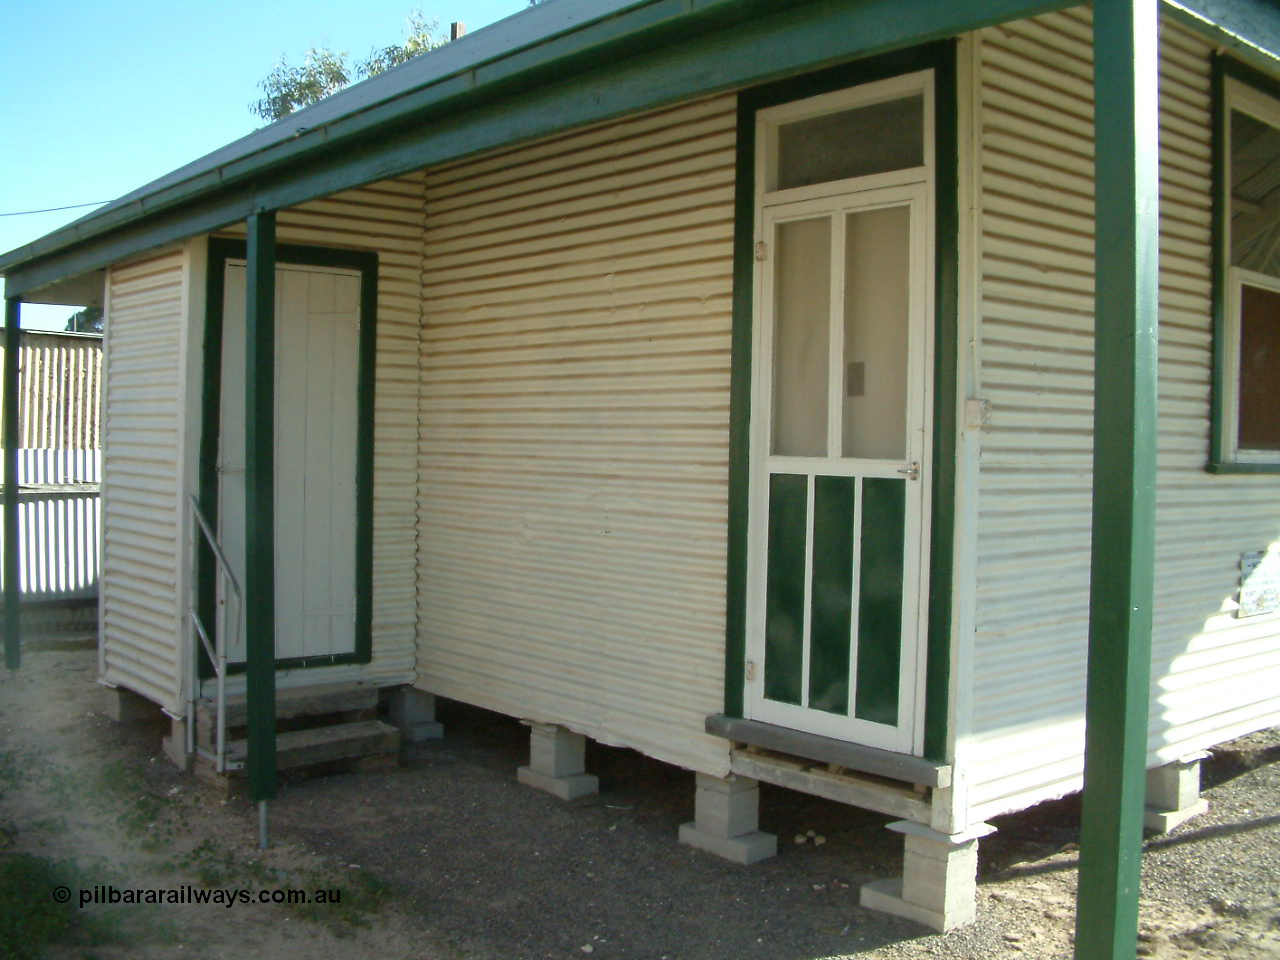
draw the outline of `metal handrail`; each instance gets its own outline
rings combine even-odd
[[[231,569],[230,565],[197,501],[195,495],[189,495],[194,517],[203,533],[230,585],[238,603],[242,602],[242,594],[240,586]]]
[[[189,605],[189,615],[196,635],[192,638],[189,677],[187,739],[188,753],[197,753],[214,761],[218,773],[224,773],[233,766],[226,761],[226,630],[216,631],[212,643],[207,628],[201,619],[194,603],[194,577],[191,589],[193,600]],[[209,657],[217,680],[215,752],[212,756],[197,746],[195,740],[196,706],[199,683],[196,639]],[[194,522],[191,538],[191,571],[197,568],[198,530],[213,552],[219,573],[224,577],[235,599],[235,607],[232,622],[233,645],[239,641],[240,617],[243,606],[243,597],[241,588],[217,539],[195,496],[190,494],[189,499]]]

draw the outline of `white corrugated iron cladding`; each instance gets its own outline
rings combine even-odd
[[[419,464],[419,685],[436,693],[539,721],[560,723],[600,741],[629,746],[666,761],[721,774],[728,770],[727,744],[702,733],[703,719],[723,704],[729,371],[735,122],[735,98],[720,97],[630,119],[428,172]]]
[[[1091,33],[1088,10],[1082,8],[984,30],[980,35],[981,304],[979,321],[981,394],[992,401],[992,419],[981,440],[971,740],[962,750],[973,821],[1079,788],[1082,762],[1089,568],[1092,429],[1093,126]],[[1270,476],[1212,476],[1207,471],[1212,325],[1211,295],[1210,44],[1168,21],[1161,36],[1161,231],[1157,568],[1149,762],[1156,764],[1280,720],[1280,649],[1275,618],[1235,619],[1230,612],[1242,552],[1265,548],[1280,532],[1267,522],[1280,504]]]
[[[183,405],[181,336],[187,313],[187,260],[180,248],[111,268],[106,282],[105,387],[102,500],[103,550],[100,591],[101,603],[100,661],[103,679],[139,692],[172,711],[179,708],[182,622],[178,595],[178,571],[184,560],[180,545],[181,421]]]

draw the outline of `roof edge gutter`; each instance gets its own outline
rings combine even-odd
[[[8,288],[20,294],[162,245],[221,228],[267,206],[283,207],[511,143],[552,134],[619,114],[622,103],[632,112],[815,69],[834,62],[912,45],[1073,5],[1077,0],[808,0],[779,9],[775,0],[653,0],[626,8],[450,74],[256,152],[227,161],[183,181],[90,216],[0,257],[0,275],[8,276]],[[1280,11],[1263,0],[1164,0],[1167,9],[1200,30],[1275,59],[1280,47]],[[532,111],[548,111],[549,103],[536,103],[540,90],[599,69],[596,101],[615,105],[590,111],[577,102],[574,118],[531,121]],[[404,141],[429,127],[438,130],[452,152],[434,150],[419,137],[416,165],[405,163],[406,149],[382,162],[362,161],[359,180],[339,161],[350,148],[369,155],[375,142]],[[468,119],[478,113],[491,117],[497,103],[511,103],[526,111],[507,140],[467,135]],[[754,60],[745,67],[733,41],[754,33]],[[728,39],[708,54],[691,45],[716,30]],[[637,76],[651,59],[644,95],[637,95]],[[783,36],[776,49],[760,42],[771,29]],[[620,95],[609,85],[623,73],[630,90]]]
[[[391,98],[379,101],[249,154],[231,160],[119,206],[109,207],[0,256],[0,275],[7,275],[12,269],[218,191],[233,187],[308,157],[339,148],[379,128],[446,111],[455,104],[487,96],[491,88],[514,85],[528,75],[552,72],[567,74],[585,58],[605,59],[611,47],[676,33],[687,36],[771,12],[770,0],[650,0],[581,24],[497,56],[470,65]]]

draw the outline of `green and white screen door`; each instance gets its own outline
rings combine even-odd
[[[878,83],[761,112],[761,183],[758,225],[749,558],[748,655],[745,704],[751,719],[900,752],[919,749],[926,556],[931,396],[931,182],[929,76],[925,73]],[[872,132],[899,137],[889,145],[874,141]],[[838,158],[823,158],[822,151],[844,151]]]

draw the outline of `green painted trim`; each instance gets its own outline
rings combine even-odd
[[[1207,472],[1220,475],[1255,475],[1280,474],[1280,463],[1258,463],[1220,462],[1207,465]]]
[[[955,42],[948,40],[887,54],[745,91],[739,97],[737,129],[732,323],[724,712],[729,717],[742,718],[744,706],[747,586],[746,568],[750,463],[755,207],[755,115],[760,109],[923,69],[935,70],[935,306],[934,434],[930,590],[926,659],[924,756],[942,762],[949,750],[951,632],[956,478],[958,323],[958,101]]]
[[[842,716],[849,716],[850,653],[852,641],[852,596],[855,573],[854,536],[858,509],[857,482],[854,477],[818,476],[814,478],[814,519],[812,535],[812,577],[810,613],[809,707]]]
[[[276,791],[275,628],[275,537],[274,516],[275,482],[275,360],[276,224],[274,212],[260,212],[248,218],[247,253],[245,408],[245,561],[243,590],[246,615],[246,701],[249,793],[252,801],[273,799]]]
[[[21,444],[21,432],[19,412],[21,338],[21,303],[18,297],[7,297],[5,303],[5,354],[3,372],[3,446],[4,572],[2,588],[3,600],[4,655],[6,668],[17,671],[21,660],[20,615],[21,607],[21,584],[19,516],[19,451]]]
[[[353,653],[277,659],[276,670],[368,663],[372,660],[374,430],[376,393],[378,256],[377,252],[292,244],[277,244],[275,263],[353,269],[361,274],[361,305],[357,383],[358,424],[356,476],[356,614],[355,647]],[[246,241],[210,237],[206,286],[206,316],[199,479],[201,508],[216,530],[218,510],[218,478],[217,467],[220,427],[222,321],[225,298],[225,262],[247,259]],[[211,624],[216,611],[216,566],[210,549],[197,556],[197,608],[205,624]],[[213,676],[212,666],[201,649],[200,675],[203,680]],[[229,675],[246,671],[243,663],[228,664]]]
[[[1280,463],[1249,463],[1228,458],[1229,439],[1222,428],[1229,399],[1226,395],[1226,297],[1228,203],[1226,194],[1228,189],[1227,124],[1229,120],[1226,107],[1225,81],[1229,77],[1280,100],[1280,79],[1261,72],[1221,53],[1215,53],[1211,59],[1212,199],[1211,228],[1212,253],[1211,276],[1212,320],[1213,325],[1210,411],[1210,448],[1205,470],[1213,474],[1280,474]]]
[[[950,695],[958,433],[959,293],[959,99],[956,46],[951,43],[935,64],[935,348],[930,563],[928,578],[930,602],[927,614],[924,756],[937,762],[950,762]]]
[[[866,478],[862,482],[861,525],[861,554],[859,558],[859,596],[857,666],[855,685],[854,717],[891,726],[898,726],[902,653],[905,553],[905,526],[906,479]]]
[[[1235,465],[1228,462],[1225,453],[1227,445],[1223,427],[1226,404],[1224,393],[1226,378],[1225,304],[1226,300],[1226,224],[1225,193],[1226,189],[1225,86],[1225,58],[1216,52],[1211,59],[1211,242],[1212,246],[1211,279],[1212,339],[1210,419],[1210,448],[1206,468],[1209,472],[1222,472],[1220,468]]]
[[[766,591],[766,624],[763,689],[765,698],[779,702],[797,705],[802,704],[803,676],[807,535],[808,477],[801,475],[775,474],[769,477]]]
[[[1085,759],[1075,956],[1081,960],[1132,960],[1136,953],[1145,795],[1154,580],[1157,439],[1159,186],[1157,0],[1095,0],[1093,25],[1096,144],[1095,389],[1093,497]]]
[[[713,12],[695,0],[672,0],[671,7],[692,4],[688,18],[672,17],[657,28],[640,8],[618,16],[605,42],[598,36],[561,39],[538,52],[522,51],[519,71],[491,66],[462,79],[453,78],[376,108],[300,134],[288,142],[214,167],[200,176],[85,220],[0,259],[13,295],[185,238],[206,233],[239,221],[260,208],[281,209],[358,186],[494,149],[697,97],[778,80],[881,53],[945,39],[984,26],[1076,5],[1076,0],[810,0],[789,4],[749,2],[722,4]]]
[[[223,321],[225,298],[225,262],[233,256],[244,257],[244,242],[210,238],[208,242],[202,363],[201,418],[198,477],[198,498],[202,511],[213,529],[217,531],[219,487],[217,468],[220,433],[220,411],[222,364]],[[198,538],[195,578],[197,612],[207,629],[213,628],[216,618],[216,558],[202,536]],[[205,679],[214,676],[214,667],[201,644],[197,649],[199,677]]]

